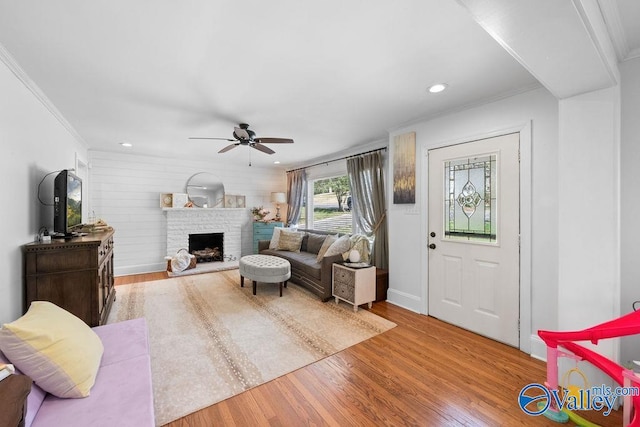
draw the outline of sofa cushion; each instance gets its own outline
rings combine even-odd
[[[13,322],[4,325],[0,331],[0,349],[9,360],[22,372],[32,378],[35,383],[47,392],[62,398],[76,398],[88,396],[94,384],[103,352],[103,346],[99,337],[80,319],[54,304],[44,301],[34,301],[25,315]]]
[[[146,319],[142,318],[123,321],[102,326],[94,327],[93,330],[98,336],[102,342],[104,347],[104,352],[100,366],[106,366],[119,363],[123,361],[143,355],[149,354],[149,346]]]
[[[152,387],[149,355],[143,355],[100,368],[91,396],[85,399],[62,399],[49,395],[43,403],[31,427],[70,426],[80,426],[103,427],[123,426],[150,427],[154,426],[153,392]]]
[[[307,233],[308,239],[306,248],[305,252],[308,252],[314,254],[318,254],[323,244],[327,237],[326,235],[323,235],[311,233]]]
[[[268,249],[261,252],[260,254],[277,256],[290,261],[292,272],[296,270],[305,274],[315,279],[320,280],[321,278],[321,264],[317,263],[315,259],[316,255],[306,252],[296,252],[272,250]]]
[[[281,230],[277,250],[283,251],[300,252],[301,244],[305,233],[294,231]]]

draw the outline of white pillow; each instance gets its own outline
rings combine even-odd
[[[279,240],[280,236],[280,232],[286,227],[274,227],[272,237],[270,241],[269,248],[270,249],[277,249],[278,247]]]
[[[327,235],[318,253],[316,260],[316,262],[320,263],[325,255],[325,254],[329,248],[338,238],[338,234],[334,235]]]
[[[351,247],[350,236],[344,235],[337,239],[328,249],[324,255],[324,257],[328,257],[336,255],[341,254],[348,251]]]

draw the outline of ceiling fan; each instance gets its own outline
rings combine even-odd
[[[234,129],[233,135],[234,139],[226,138],[204,137],[190,137],[189,139],[223,140],[233,142],[233,143],[221,149],[218,153],[224,153],[240,145],[245,145],[258,150],[267,154],[273,154],[276,152],[262,144],[283,143],[293,143],[293,139],[281,138],[274,138],[270,137],[264,138],[256,138],[254,130],[249,129],[249,124],[241,123]]]

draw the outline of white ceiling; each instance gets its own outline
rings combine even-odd
[[[253,165],[270,165],[277,159],[284,165],[296,165],[387,138],[388,131],[412,121],[519,92],[540,85],[534,77],[502,48],[473,18],[467,10],[454,0],[407,0],[400,2],[377,0],[330,0],[321,2],[241,0],[187,0],[182,2],[150,0],[58,0],[54,2],[0,0],[0,43],[93,150],[123,151],[121,141],[135,145],[129,152],[170,157],[214,158],[246,165],[251,150]],[[270,145],[277,153],[270,156],[242,146],[225,154],[216,154],[227,142],[187,140],[191,136],[231,137],[234,124],[247,121],[258,136],[294,138],[294,145]],[[640,46],[640,31],[624,10],[632,10],[640,17],[636,0],[616,0],[616,7],[603,14],[610,32],[617,28],[618,39],[627,43],[624,51],[612,36],[619,57],[631,56]],[[446,82],[450,89],[434,96],[425,89],[436,82]]]

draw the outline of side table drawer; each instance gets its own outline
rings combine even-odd
[[[335,281],[334,284],[334,295],[354,303],[355,295],[355,288],[352,283],[351,285],[343,282]]]
[[[347,284],[354,288],[355,282],[355,276],[354,272],[343,268],[335,268],[334,271],[334,281],[337,282]]]

